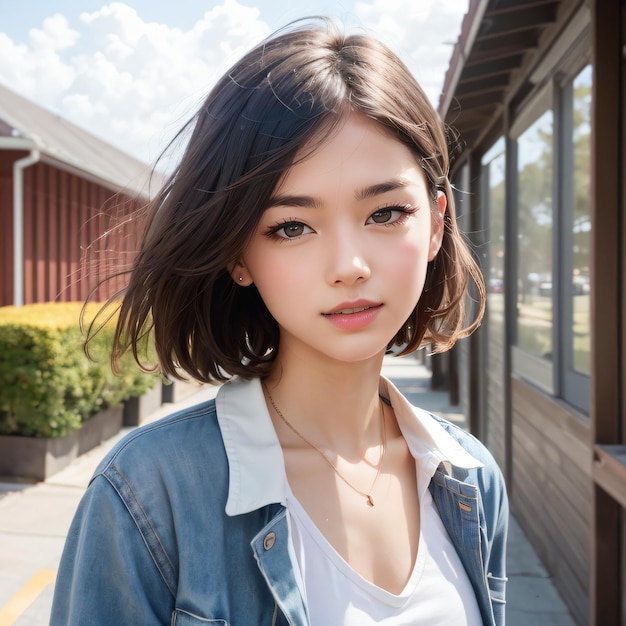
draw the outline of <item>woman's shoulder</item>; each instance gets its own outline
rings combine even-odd
[[[471,448],[482,452],[483,451],[488,451],[482,442],[469,432],[457,424],[450,421],[434,413],[428,412],[428,415],[442,427],[451,436],[465,448]]]
[[[174,480],[176,474],[206,464],[209,460],[216,466],[225,461],[224,447],[217,419],[215,400],[210,400],[203,403],[184,409],[134,430],[119,441],[100,463],[93,476],[108,475],[114,472],[120,473],[129,479],[141,480],[143,474],[171,475]]]

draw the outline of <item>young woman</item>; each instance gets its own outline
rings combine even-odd
[[[198,113],[188,147],[176,171],[153,204],[145,235],[121,304],[114,359],[127,349],[135,350],[146,333],[153,335],[162,372],[207,382],[226,381],[214,400],[132,432],[100,465],[81,504],[69,534],[57,580],[52,625],[172,624],[293,625],[504,625],[504,564],[508,511],[503,479],[488,451],[465,431],[410,405],[381,373],[384,354],[393,349],[406,355],[427,341],[445,349],[477,327],[484,302],[483,282],[455,224],[445,132],[432,106],[402,62],[370,36],[345,36],[324,20],[292,26],[252,50],[219,81]],[[468,278],[478,285],[481,300],[477,319],[467,321],[463,307]]]

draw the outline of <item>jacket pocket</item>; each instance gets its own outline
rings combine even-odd
[[[212,624],[218,626],[228,626],[228,621],[221,619],[215,619],[203,618],[182,610],[180,609],[176,609],[172,615],[171,626],[199,626],[203,624]]]
[[[506,578],[495,577],[490,573],[488,573],[487,578],[491,600],[496,603],[505,603],[506,591],[506,583],[508,579]]]

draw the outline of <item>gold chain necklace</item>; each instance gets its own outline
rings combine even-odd
[[[368,492],[361,491],[348,481],[340,472],[337,467],[328,457],[325,452],[302,435],[284,416],[273,399],[266,385],[262,384],[274,410],[278,416],[290,430],[296,434],[300,439],[313,449],[318,452],[339,478],[354,491],[365,498],[368,505],[374,508],[375,502],[372,492],[380,475],[385,455],[386,447],[386,429],[384,408],[382,399],[380,403],[381,409],[381,441],[382,449],[376,475]]]

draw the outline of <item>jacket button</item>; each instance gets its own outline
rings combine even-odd
[[[265,550],[270,550],[274,545],[276,540],[276,536],[274,532],[271,532],[266,535],[264,539],[263,544]]]

